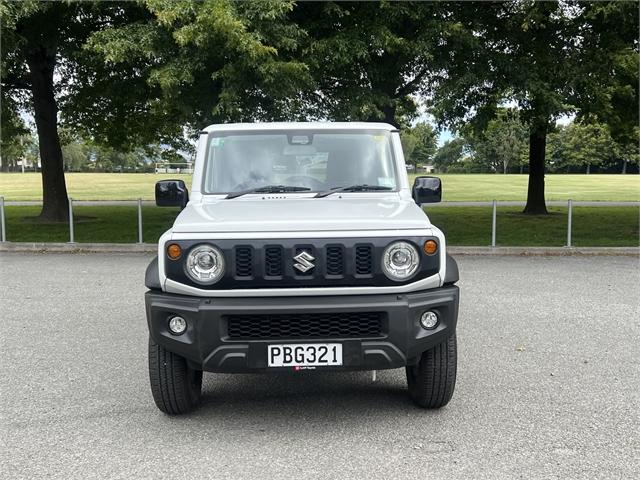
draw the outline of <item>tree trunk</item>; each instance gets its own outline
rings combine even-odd
[[[622,174],[626,174],[627,172],[627,160],[624,160],[623,163]]]
[[[545,185],[544,183],[547,124],[538,124],[531,127],[529,143],[529,172],[527,201],[523,213],[530,214],[547,214],[545,199]]]
[[[524,170],[524,166],[522,163],[520,166],[520,174],[523,174]]]
[[[68,200],[64,172],[63,159],[57,127],[57,115],[58,111],[54,93],[54,87],[53,76],[55,64],[55,53],[44,47],[38,47],[28,52],[27,58],[30,74],[35,121],[37,129],[41,162],[43,197],[43,206],[39,217],[49,221],[68,222]]]
[[[395,118],[396,116],[396,109],[395,105],[386,105],[382,107],[383,114],[384,112],[384,117],[383,121],[392,125],[398,129],[399,125]]]
[[[590,169],[591,165],[589,164],[587,164],[586,173],[586,174],[590,174]]]

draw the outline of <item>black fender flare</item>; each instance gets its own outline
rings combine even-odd
[[[162,290],[159,277],[158,262],[158,257],[156,256],[150,263],[146,269],[145,278],[145,286],[152,290]]]
[[[446,268],[444,281],[444,285],[451,285],[456,283],[459,279],[459,271],[457,263],[451,255],[447,254],[446,257]]]

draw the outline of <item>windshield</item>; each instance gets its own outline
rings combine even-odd
[[[390,132],[382,130],[335,131],[321,130],[305,130],[301,131],[271,131],[217,132],[209,137],[207,149],[203,193],[208,194],[238,192],[272,186],[303,187],[310,192],[320,192],[355,185],[366,185],[386,190],[397,190],[397,179],[392,152]]]

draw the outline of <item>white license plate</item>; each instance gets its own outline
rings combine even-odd
[[[300,367],[323,366],[342,366],[342,344],[335,343],[329,344],[294,344],[268,345],[268,367]]]

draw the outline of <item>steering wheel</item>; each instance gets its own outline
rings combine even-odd
[[[283,184],[291,186],[300,186],[309,187],[313,190],[325,190],[325,184],[315,178],[310,176],[300,175],[294,175],[287,178],[283,180]]]

